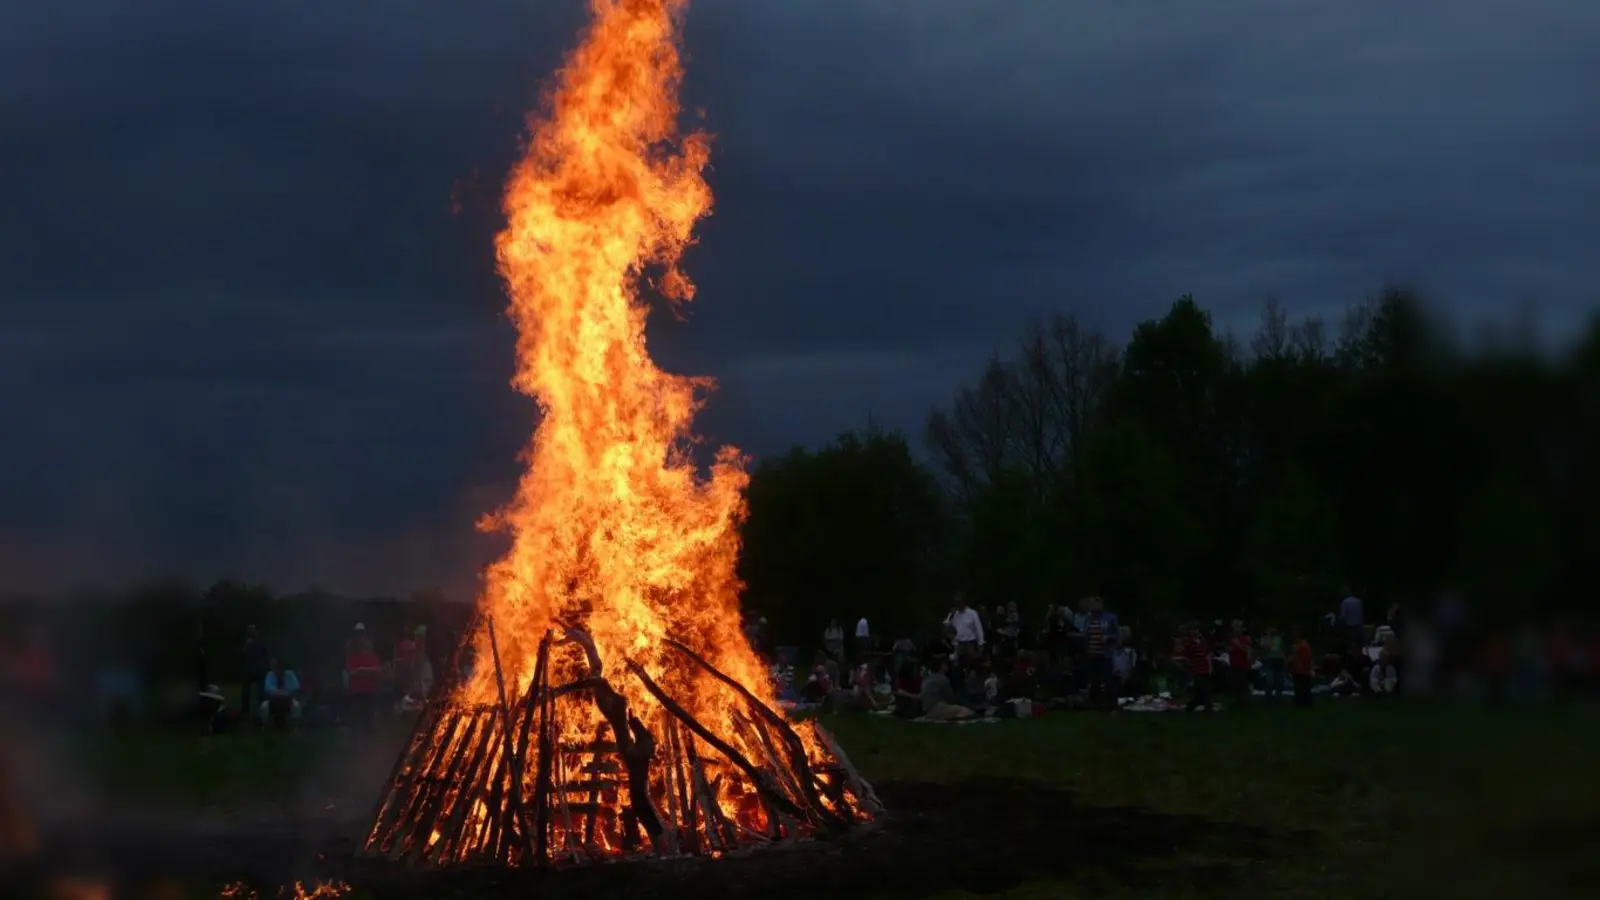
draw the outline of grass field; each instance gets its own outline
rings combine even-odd
[[[824,718],[863,773],[882,787],[886,801],[927,810],[946,802],[965,831],[940,831],[952,854],[1016,844],[1015,852],[1001,853],[1012,876],[952,877],[918,896],[1095,897],[1367,897],[1538,894],[1542,898],[1588,895],[1600,876],[1600,717],[1594,709],[1474,709],[1347,701],[1304,711],[1274,708],[1192,717],[1180,714],[1058,715],[993,725],[938,726],[870,718]],[[271,736],[240,734],[215,738],[139,735],[96,741],[88,758],[95,780],[111,797],[260,820],[331,806],[358,817],[385,775],[394,742],[336,733]],[[984,859],[974,859],[970,872],[985,872]],[[885,884],[882,894],[909,893]]]

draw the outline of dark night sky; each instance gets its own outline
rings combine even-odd
[[[869,417],[918,432],[924,414],[1039,311],[1069,309],[1117,334],[1191,291],[1226,324],[1248,330],[1268,293],[1299,313],[1336,312],[1392,279],[1415,279],[1462,318],[1497,317],[1530,300],[1557,336],[1593,309],[1600,258],[1600,4],[1555,0],[1388,3],[1269,0],[696,0],[689,17],[689,106],[704,106],[715,143],[716,208],[687,264],[702,290],[687,323],[657,327],[652,346],[665,366],[721,379],[704,430],[758,453],[820,441]],[[6,181],[0,240],[0,589],[52,589],[168,570],[366,592],[469,583],[486,550],[471,521],[507,496],[533,407],[508,389],[512,343],[490,261],[498,184],[515,153],[522,118],[584,17],[581,0],[416,0],[222,3],[175,0],[77,0],[0,8],[0,177]]]

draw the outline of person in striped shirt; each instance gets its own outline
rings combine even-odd
[[[1120,629],[1116,616],[1104,610],[1103,600],[1097,596],[1090,596],[1084,604],[1085,611],[1083,629],[1090,705],[1094,708],[1116,708],[1115,683],[1111,656],[1120,641]]]
[[[1192,693],[1186,708],[1190,713],[1202,707],[1208,712],[1213,711],[1212,694],[1213,689],[1212,644],[1203,633],[1197,621],[1190,621],[1187,630],[1187,634],[1182,643],[1182,655],[1193,681]]]

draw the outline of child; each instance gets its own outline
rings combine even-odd
[[[1212,670],[1213,666],[1211,642],[1205,638],[1197,622],[1191,622],[1188,628],[1188,636],[1183,642],[1183,656],[1193,680],[1193,691],[1186,707],[1188,712],[1193,712],[1203,707],[1207,712],[1213,711],[1212,698]]]
[[[1288,665],[1293,683],[1294,703],[1298,708],[1309,708],[1312,704],[1312,678],[1315,665],[1315,659],[1311,646],[1305,638],[1302,630],[1297,628],[1294,633],[1294,645]]]
[[[1242,620],[1234,619],[1231,625],[1231,635],[1228,645],[1229,689],[1241,706],[1247,703],[1251,695],[1251,687],[1250,678],[1254,661],[1254,649],[1252,640],[1246,632]]]
[[[1286,660],[1286,651],[1283,638],[1276,628],[1269,625],[1260,641],[1260,654],[1263,664],[1265,683],[1265,691],[1269,699],[1275,700],[1281,696],[1283,684],[1285,680]]]

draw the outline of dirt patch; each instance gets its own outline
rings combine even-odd
[[[1073,794],[1035,784],[1000,780],[975,780],[956,785],[887,782],[876,788],[890,811],[883,821],[845,839],[749,853],[732,858],[598,866],[550,873],[512,872],[458,872],[426,877],[360,866],[333,872],[386,897],[416,892],[428,896],[491,897],[543,893],[566,898],[616,897],[647,887],[652,896],[701,899],[718,895],[788,898],[923,897],[954,889],[991,894],[1034,881],[1063,878],[1122,886],[1159,883],[1171,879],[1198,879],[1198,883],[1222,886],[1232,877],[1232,866],[1284,854],[1288,843],[1258,829],[1143,810],[1089,807],[1076,804]]]
[[[1085,887],[1154,885],[1170,881],[1225,889],[1238,865],[1287,854],[1290,841],[1255,828],[1145,810],[1082,806],[1070,793],[1032,783],[987,779],[952,785],[890,782],[877,787],[890,812],[881,822],[841,840],[752,852],[719,860],[681,860],[596,866],[546,873],[526,871],[457,871],[429,874],[353,860],[351,835],[314,835],[324,840],[321,854],[307,848],[313,834],[303,828],[174,837],[145,832],[120,844],[104,839],[94,845],[96,861],[129,883],[162,874],[183,873],[190,882],[202,877],[218,884],[243,879],[275,894],[276,885],[307,877],[340,878],[381,898],[539,896],[578,898],[618,897],[647,888],[652,897],[704,899],[709,896],[816,897],[922,897],[954,889],[990,894],[1035,881],[1069,878]]]

